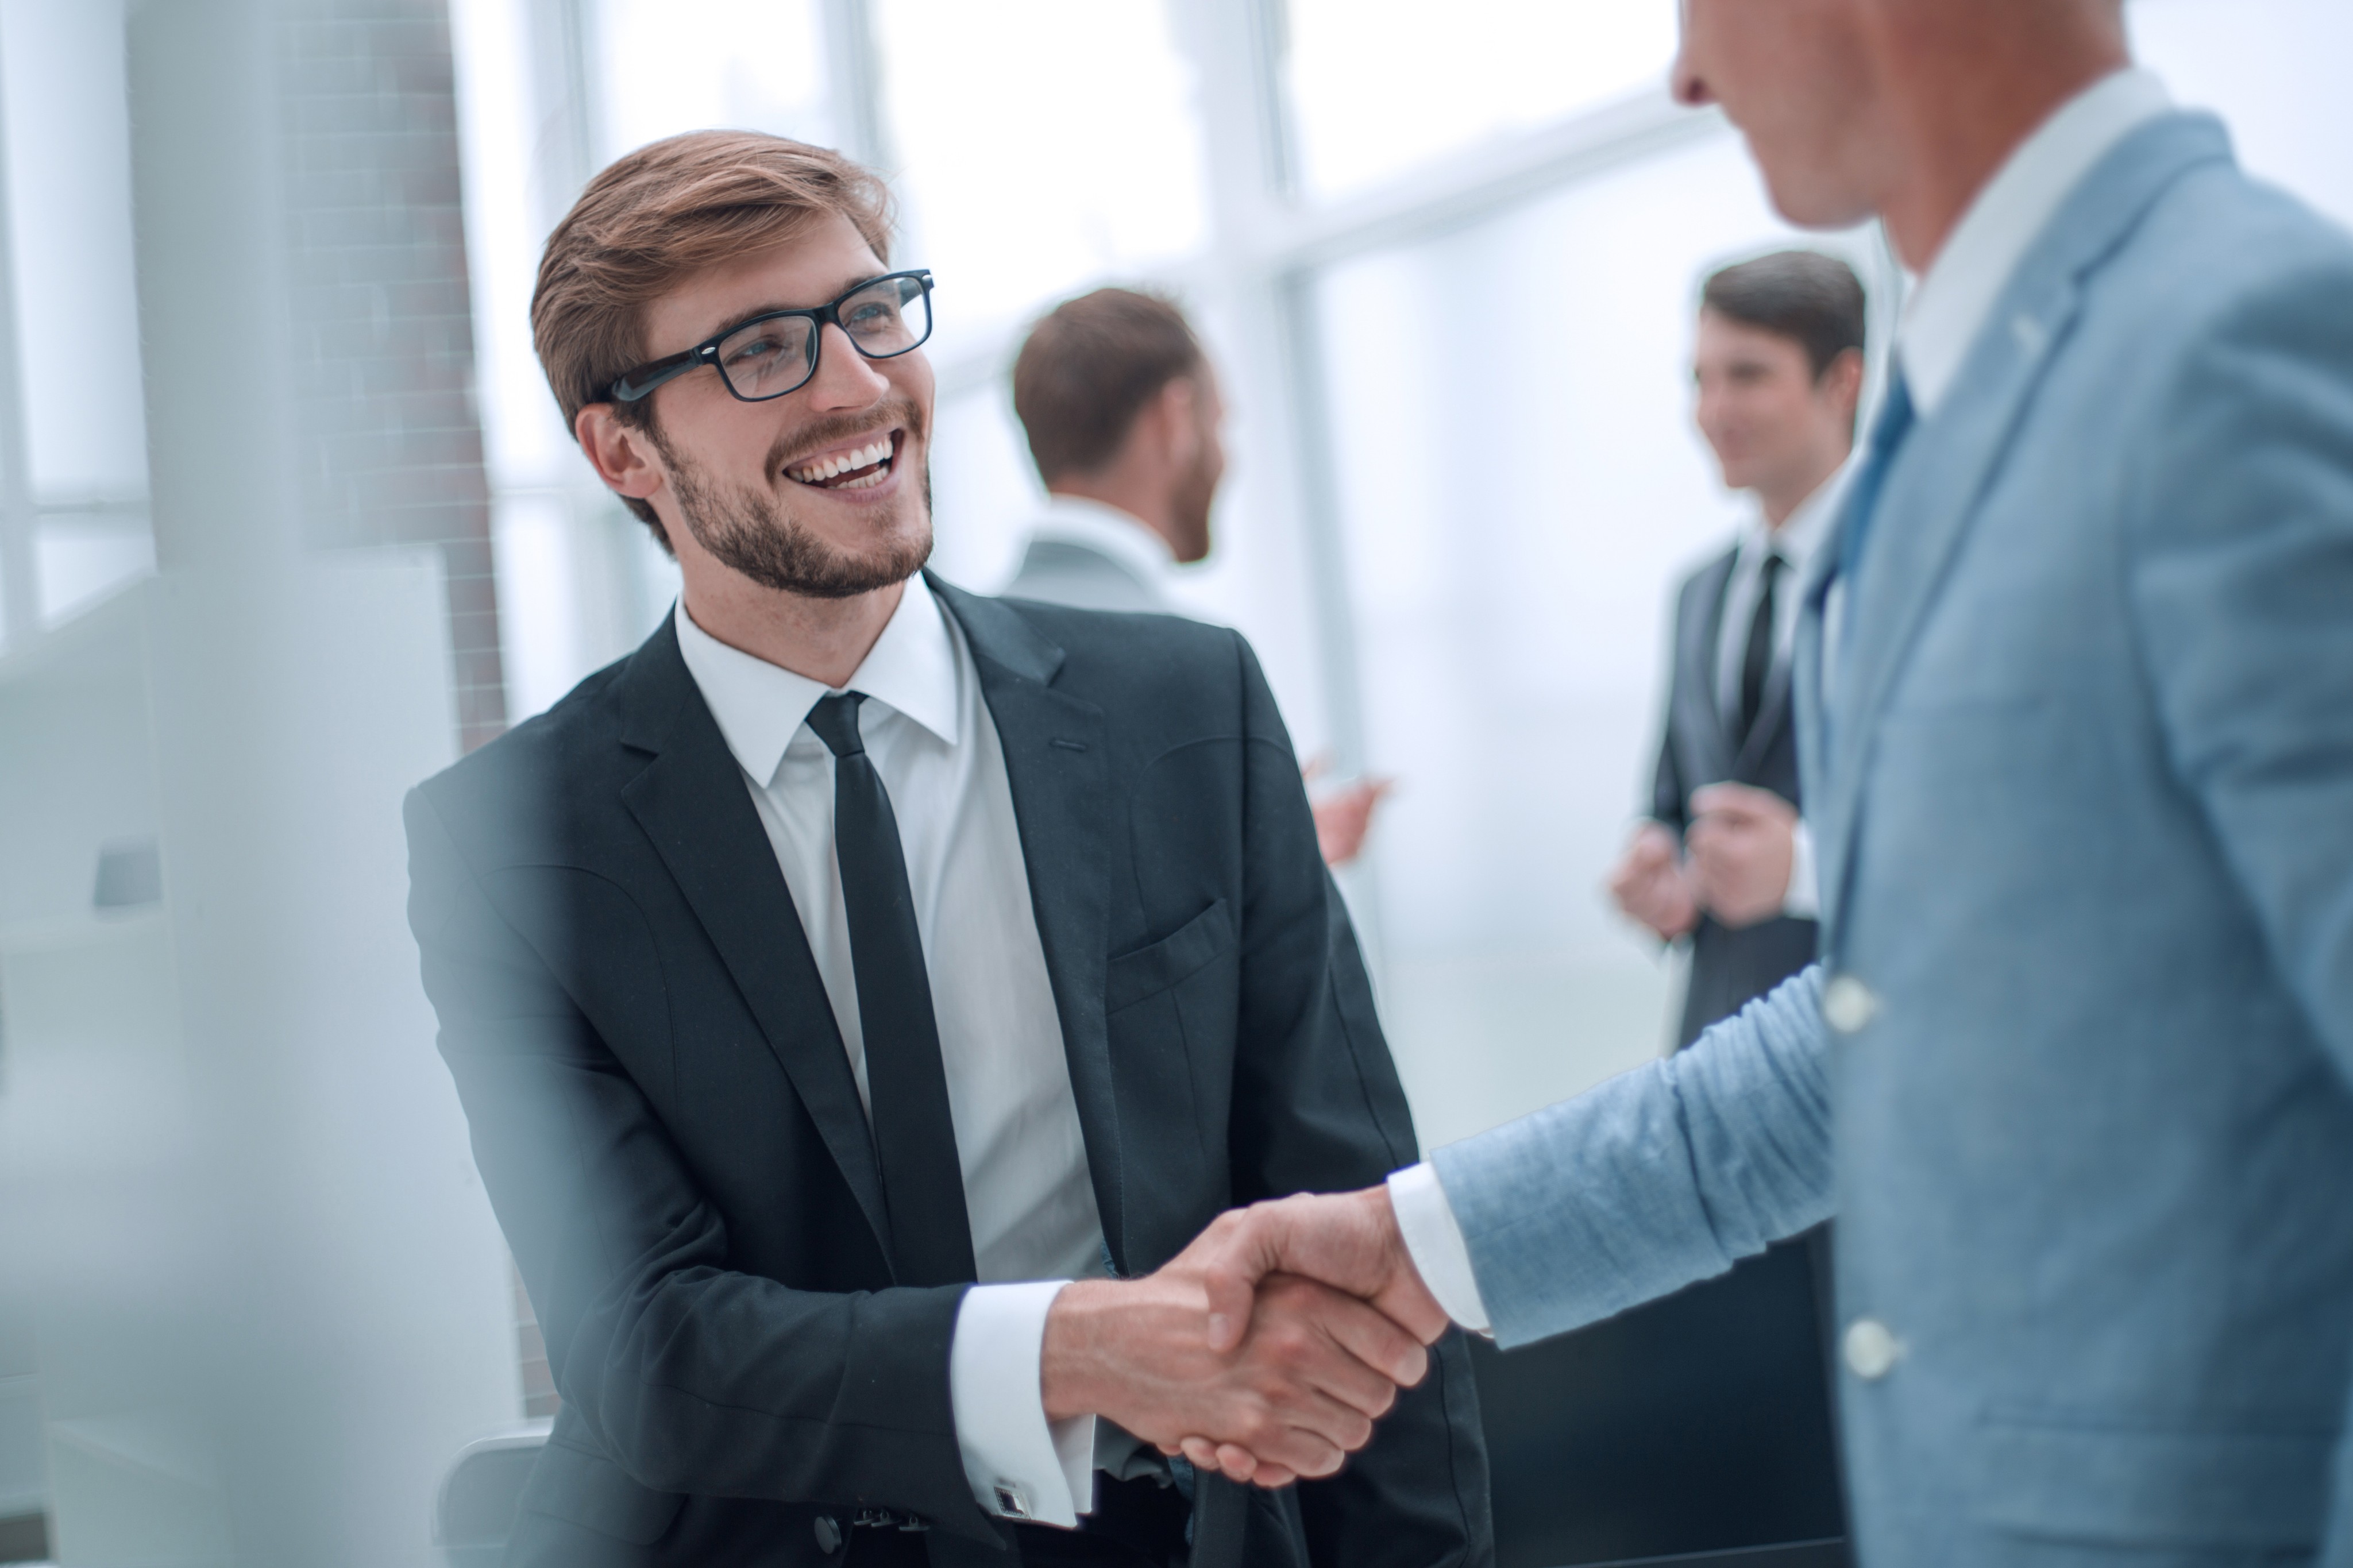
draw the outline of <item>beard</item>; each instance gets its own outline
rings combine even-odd
[[[1200,561],[1209,553],[1212,544],[1211,511],[1223,472],[1222,454],[1205,447],[1191,468],[1178,480],[1170,500],[1169,513],[1177,537],[1170,541],[1178,561],[1187,563]]]
[[[923,567],[932,551],[931,490],[927,468],[915,476],[913,527],[880,536],[871,549],[855,552],[839,549],[793,515],[779,487],[797,484],[782,475],[791,447],[819,447],[897,425],[908,433],[894,467],[924,436],[921,412],[912,401],[902,400],[873,415],[820,424],[792,432],[790,447],[781,439],[768,453],[762,472],[774,477],[769,489],[722,483],[672,448],[657,428],[650,433],[670,470],[670,483],[681,517],[695,541],[714,558],[765,588],[807,597],[836,600],[852,597],[903,582]]]

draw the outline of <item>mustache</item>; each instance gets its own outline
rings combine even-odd
[[[873,408],[857,414],[828,416],[778,437],[767,454],[766,471],[772,482],[799,458],[851,439],[894,427],[904,427],[913,438],[926,435],[922,410],[912,398],[897,395]]]

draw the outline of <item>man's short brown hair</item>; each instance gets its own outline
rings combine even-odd
[[[531,307],[535,349],[569,428],[585,405],[607,400],[612,381],[649,357],[643,331],[646,307],[698,270],[790,240],[830,214],[848,218],[877,257],[888,262],[892,216],[887,187],[870,172],[835,152],[753,131],[704,131],[658,140],[618,159],[596,176],[547,240]],[[650,428],[652,403],[616,404],[623,421]],[[630,510],[659,531],[649,505],[631,500]]]
[[[1805,349],[1817,382],[1842,353],[1864,349],[1866,306],[1863,288],[1850,265],[1818,251],[1799,249],[1775,253],[1724,268],[1709,277],[1703,287],[1702,306],[1731,320],[1793,340]]]
[[[1064,302],[1038,321],[1020,350],[1013,370],[1013,401],[1040,476],[1049,484],[1066,475],[1096,471],[1114,457],[1145,405],[1176,379],[1196,375],[1205,363],[1204,353],[1181,310],[1166,298],[1124,289],[1103,288]]]

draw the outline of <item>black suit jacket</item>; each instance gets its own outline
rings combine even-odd
[[[1773,792],[1802,810],[1787,661],[1774,673],[1756,725],[1741,745],[1722,716],[1715,691],[1716,652],[1736,550],[1714,560],[1685,580],[1678,595],[1674,640],[1674,665],[1651,815],[1680,834],[1689,826],[1691,794],[1710,783],[1735,782]],[[1779,916],[1735,931],[1704,915],[1693,936],[1692,963],[1678,1047],[1690,1044],[1706,1028],[1812,962],[1818,946],[1817,922]]]
[[[411,921],[483,1178],[539,1314],[563,1407],[529,1488],[509,1562],[557,1564],[823,1563],[815,1519],[885,1507],[928,1521],[932,1562],[1010,1563],[1006,1532],[973,1502],[955,1437],[946,1360],[962,1289],[894,1286],[877,1163],[835,1021],[783,878],[735,763],[665,624],[638,651],[410,795]],[[1172,618],[1104,615],[980,598],[934,584],[970,643],[1002,747],[1102,1221],[1115,1267],[1140,1275],[1176,1254],[1221,1209],[1276,1194],[1364,1186],[1416,1157],[1415,1137],[1343,905],[1322,866],[1290,742],[1251,652],[1237,635]],[[1204,1480],[1195,1512],[1196,1563],[1440,1564],[1490,1559],[1484,1454],[1465,1352],[1452,1340],[1341,1476],[1274,1495]]]

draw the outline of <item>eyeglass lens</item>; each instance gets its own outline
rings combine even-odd
[[[750,322],[720,342],[715,362],[735,395],[751,401],[775,397],[795,390],[813,376],[818,362],[819,324],[806,316],[784,316]],[[853,345],[868,358],[885,358],[910,351],[926,339],[930,330],[928,294],[919,279],[911,278],[881,278],[839,301],[837,317]]]

